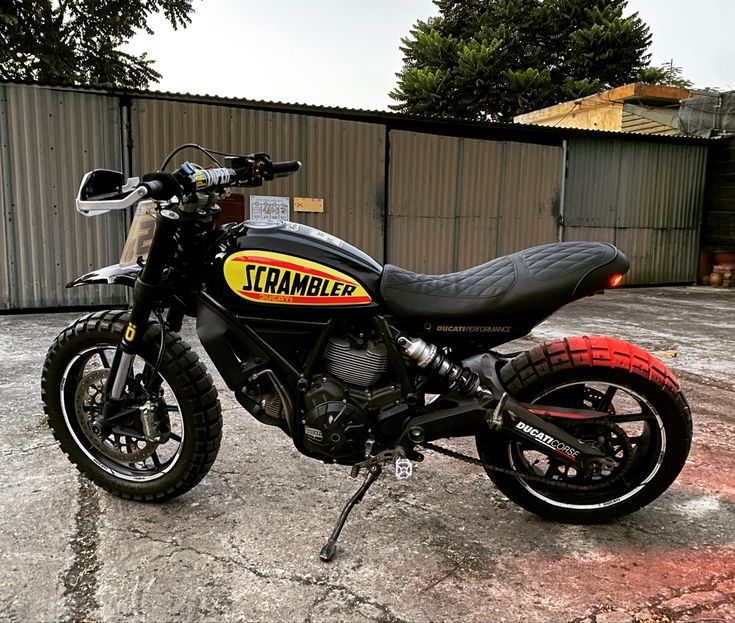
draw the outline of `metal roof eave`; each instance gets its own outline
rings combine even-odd
[[[389,129],[472,138],[528,142],[552,145],[559,144],[565,139],[575,136],[599,137],[604,136],[616,139],[659,143],[674,143],[694,145],[707,145],[717,138],[654,135],[625,132],[552,127],[539,125],[483,121],[470,121],[445,118],[421,117],[386,111],[355,109],[306,104],[277,102],[194,94],[119,88],[100,87],[91,85],[56,85],[31,82],[0,80],[0,85],[13,84],[66,91],[73,91],[133,98],[196,103],[277,112],[372,123],[384,123]]]

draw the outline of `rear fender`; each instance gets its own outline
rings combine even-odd
[[[71,288],[88,285],[97,284],[112,284],[123,285],[129,287],[133,287],[138,276],[143,269],[136,264],[125,266],[121,266],[117,264],[98,269],[77,278],[66,285],[67,288]]]

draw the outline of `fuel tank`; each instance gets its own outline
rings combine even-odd
[[[336,237],[306,225],[289,222],[273,223],[246,221],[229,229],[212,253],[207,277],[208,293],[233,314],[240,316],[268,316],[285,318],[328,315],[338,309],[344,312],[368,309],[372,311],[382,304],[378,288],[383,267],[367,254]]]

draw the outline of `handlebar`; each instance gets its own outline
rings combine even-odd
[[[300,170],[301,166],[301,162],[296,160],[289,161],[273,162],[272,167],[274,177],[281,177],[289,175],[296,172]]]
[[[231,186],[259,186],[265,181],[270,181],[278,177],[284,177],[298,171],[301,167],[301,162],[294,160],[290,161],[272,162],[267,154],[261,153],[247,156],[228,157],[226,161],[232,166],[204,169],[195,167],[186,161],[173,175],[179,182],[184,192],[206,192]]]
[[[112,210],[120,210],[128,208],[147,197],[160,201],[197,193],[209,193],[223,190],[233,186],[260,186],[263,182],[290,175],[301,169],[301,163],[297,160],[272,162],[267,154],[259,153],[246,156],[232,156],[225,159],[231,166],[205,169],[186,162],[173,173],[161,172],[146,174],[141,182],[138,178],[130,178],[123,184],[123,173],[99,169],[88,173],[83,178],[76,200],[77,211],[89,217]]]

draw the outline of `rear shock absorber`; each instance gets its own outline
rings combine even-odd
[[[452,362],[436,345],[428,343],[419,338],[412,338],[405,336],[399,336],[397,342],[406,356],[415,361],[418,366],[446,379],[450,390],[456,390],[461,394],[470,396],[476,393],[480,389],[479,375],[468,368]]]

